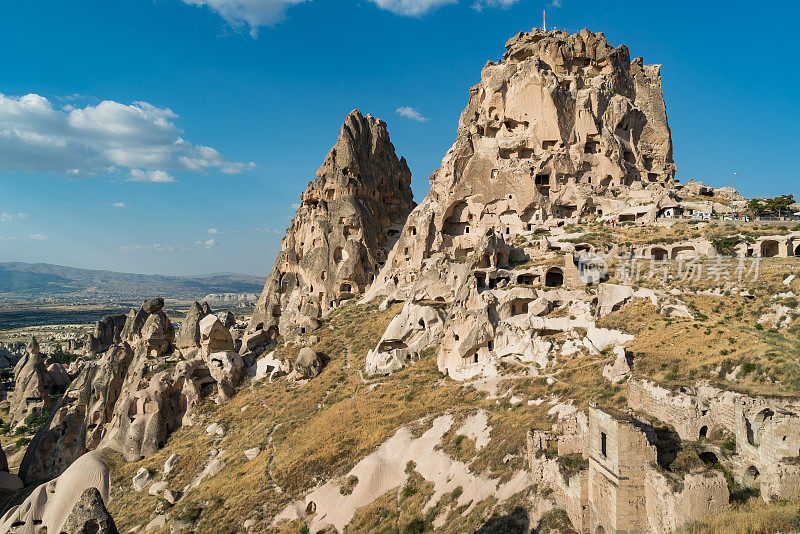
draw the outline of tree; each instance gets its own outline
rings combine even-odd
[[[790,206],[794,204],[795,202],[793,195],[782,195],[774,198],[754,199],[750,200],[748,204],[748,209],[754,214],[759,216],[770,215],[780,215],[791,211]]]

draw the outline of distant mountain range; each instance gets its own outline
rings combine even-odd
[[[33,300],[50,299],[59,300],[82,299],[98,300],[113,299],[136,299],[157,296],[180,299],[199,299],[211,293],[259,293],[263,287],[264,278],[238,274],[216,274],[200,277],[186,277],[136,274],[74,268],[40,263],[5,262],[0,264],[0,299],[20,299]]]

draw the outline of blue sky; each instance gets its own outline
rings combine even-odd
[[[427,193],[429,177],[454,139],[458,117],[485,61],[498,59],[511,35],[541,24],[541,9],[547,8],[548,24],[573,32],[583,27],[604,32],[612,45],[627,44],[633,56],[661,65],[679,179],[697,178],[713,185],[728,185],[735,170],[738,188],[746,195],[800,194],[798,165],[800,104],[794,32],[800,9],[793,4],[767,6],[774,16],[759,22],[755,7],[742,3],[670,3],[670,7],[628,2],[501,0],[155,0],[71,1],[8,0],[0,4],[0,42],[4,51],[0,90],[0,261],[35,261],[141,273],[190,274],[233,272],[267,275],[298,198],[336,139],[343,118],[353,107],[386,120],[397,151],[409,160],[417,200]]]

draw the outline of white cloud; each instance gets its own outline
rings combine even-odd
[[[300,208],[300,204],[298,203],[293,203],[289,206],[294,210],[296,210]]]
[[[414,108],[409,106],[405,106],[397,108],[396,113],[401,116],[406,118],[420,122],[425,122],[429,120],[427,117],[425,117],[418,111]]]
[[[175,178],[165,171],[159,170],[151,170],[131,169],[128,174],[129,176],[128,181],[159,183],[170,183],[178,181]]]
[[[117,208],[127,208],[130,206],[129,205],[122,202],[115,202],[111,203],[111,206]]]
[[[476,0],[471,7],[477,11],[481,11],[485,8],[501,8],[506,9],[510,7],[520,0]],[[559,0],[552,0],[557,1]]]
[[[424,15],[430,11],[444,5],[457,3],[458,0],[369,0],[380,7],[398,15],[411,16],[420,16]]]
[[[252,168],[255,164],[230,161],[213,148],[190,143],[181,137],[181,131],[173,121],[179,117],[169,108],[160,108],[145,102],[138,102],[128,105],[112,101],[105,101],[80,108],[69,106],[57,107],[45,97],[35,94],[20,96],[7,96],[0,93],[0,169],[61,173],[74,177],[102,174],[124,173],[132,181],[167,182],[176,180],[166,171],[181,170],[199,172],[215,170],[225,173],[237,173]]]
[[[0,213],[0,222],[12,222],[17,219],[26,219],[29,215],[25,213],[20,212],[15,214],[3,212],[4,213]]]
[[[229,24],[235,28],[248,28],[252,37],[256,37],[259,26],[272,25],[284,19],[286,8],[305,2],[307,0],[182,0],[186,4],[198,6],[205,6],[217,13]]]
[[[153,244],[151,245],[132,245],[116,247],[117,251],[122,253],[129,254],[139,252],[170,252],[174,251],[174,247],[170,245]]]
[[[7,242],[14,241],[18,239],[17,237],[9,236],[0,236],[0,242]]]
[[[41,233],[38,233],[30,235],[30,238],[34,240],[43,240],[47,239],[47,235]]]
[[[196,243],[195,244],[209,250],[215,247],[216,246],[216,242],[213,238],[205,241],[196,241]]]
[[[219,234],[220,232],[218,229],[214,228],[209,228],[207,231],[207,233],[212,234]]]
[[[278,234],[278,235],[282,233],[281,231],[270,227],[257,227],[252,229],[253,232]]]

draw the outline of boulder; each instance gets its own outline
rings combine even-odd
[[[217,384],[218,393],[217,398],[217,402],[222,402],[232,397],[234,393],[234,389],[239,383],[241,379],[244,366],[242,358],[239,354],[231,350],[211,353],[205,359],[207,367],[211,376]]]
[[[165,481],[161,481],[152,483],[148,490],[148,494],[152,496],[156,496],[165,491],[168,487],[168,483]]]
[[[133,477],[132,482],[133,487],[136,491],[140,491],[144,489],[150,481],[152,477],[148,469],[142,466]]]
[[[614,363],[605,365],[602,373],[604,377],[614,384],[616,384],[629,377],[632,369],[633,358],[629,355],[627,353],[624,347],[616,346],[614,349],[614,353],[616,357]]]
[[[168,457],[164,464],[163,471],[165,475],[171,473],[174,467],[174,466],[178,459],[178,455],[174,453]]]
[[[106,508],[100,492],[94,487],[88,487],[83,493],[67,517],[59,534],[118,534],[117,529],[113,519]]]
[[[294,373],[297,377],[306,379],[315,377],[319,374],[325,364],[319,354],[309,347],[305,347],[300,350],[294,364]]]
[[[162,311],[164,304],[164,298],[157,298],[149,299],[144,301],[141,308],[145,313],[150,314],[155,314]]]

